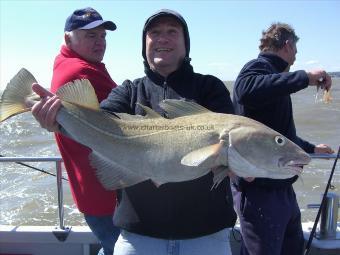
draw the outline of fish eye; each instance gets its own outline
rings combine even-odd
[[[283,146],[284,145],[286,141],[284,137],[280,136],[276,136],[275,138],[275,142],[280,146]]]

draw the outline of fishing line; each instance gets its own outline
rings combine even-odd
[[[340,146],[339,146],[337,154],[337,157],[336,157],[333,165],[325,191],[323,195],[322,201],[317,214],[312,230],[310,234],[309,239],[305,248],[305,255],[309,254],[310,248],[311,248],[311,244],[315,234],[317,225],[321,214],[322,208],[324,207],[326,200],[326,198],[329,188],[331,185],[332,178],[334,173],[338,158],[340,157]]]
[[[33,166],[20,162],[14,162],[14,163],[30,168],[49,175],[57,177],[56,176],[56,175],[47,171],[46,171],[42,169],[37,168]],[[67,181],[69,180],[63,177],[62,178],[62,179]],[[6,157],[4,156],[0,154],[0,157]]]

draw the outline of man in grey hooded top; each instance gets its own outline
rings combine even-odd
[[[146,181],[121,190],[117,191],[118,203],[114,217],[114,224],[122,230],[120,235],[115,245],[114,255],[149,254],[207,254],[224,255],[231,254],[228,237],[230,228],[234,226],[236,220],[228,177],[216,188],[212,190],[213,178],[212,172],[195,180],[177,183],[169,183],[156,187],[152,181]],[[194,101],[213,111],[223,113],[233,113],[233,108],[229,93],[222,81],[213,76],[195,73],[190,63],[190,39],[187,24],[181,15],[171,10],[160,10],[148,18],[144,26],[142,39],[143,43],[142,51],[146,76],[131,81],[127,80],[121,85],[111,91],[107,99],[101,102],[101,108],[108,111],[144,115],[144,111],[138,104],[147,106],[166,117],[166,113],[158,106],[163,99],[178,99]],[[34,114],[43,127],[48,127],[51,131],[51,125],[56,125],[52,121],[44,122],[44,117]]]

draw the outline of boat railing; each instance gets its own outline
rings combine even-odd
[[[59,228],[61,230],[65,230],[64,217],[63,195],[62,176],[62,163],[63,161],[61,157],[0,157],[0,162],[22,163],[23,162],[55,162],[56,172],[57,189],[58,203]]]
[[[309,154],[309,156],[313,159],[336,159],[337,155],[335,154],[322,154],[312,153],[314,154]]]
[[[61,157],[0,157],[0,162],[10,162],[14,163],[29,162],[55,162],[56,170],[57,188],[58,202],[58,206],[59,226],[60,230],[65,230],[64,219],[64,214],[63,195],[62,178],[63,180],[62,173],[62,166],[61,166],[63,161]],[[309,154],[312,159],[335,159],[337,155],[335,154]]]

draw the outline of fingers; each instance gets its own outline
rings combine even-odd
[[[319,153],[323,154],[323,153],[327,154],[331,154],[334,153],[334,150],[330,147],[327,145],[323,144],[319,144],[318,146],[317,144],[314,150],[314,153]]]
[[[332,82],[330,75],[324,71],[324,77],[323,75],[322,79],[318,80],[319,84],[322,88],[323,89],[327,90],[327,91],[331,88]]]
[[[46,97],[48,96],[51,97],[55,95],[37,83],[33,83],[32,86],[32,90],[36,93],[41,97]]]
[[[34,117],[40,124],[41,127],[46,129],[51,132],[57,132],[59,129],[59,125],[56,121],[56,116],[59,109],[61,105],[60,99],[55,95],[37,83],[32,83],[32,90],[41,97],[40,101],[34,105],[33,105],[31,110]]]
[[[31,110],[34,117],[40,124],[41,127],[46,129],[51,132],[55,132],[59,130],[59,125],[56,121],[56,116],[58,112],[61,105],[61,103],[60,99],[56,96],[48,97],[50,96],[45,96],[37,103],[33,106]],[[41,92],[45,94],[43,95],[47,95],[45,92],[46,90],[40,86],[36,92]],[[39,90],[42,88],[44,90]],[[52,93],[48,93],[49,95]]]
[[[324,85],[323,85],[326,90],[329,90],[331,88],[332,84],[332,80],[330,76],[331,75],[326,74],[325,79]]]
[[[307,72],[307,73],[309,80],[309,85],[312,86],[320,86],[324,89],[328,90],[331,88],[332,82],[331,78],[328,73],[324,70],[314,70]]]

